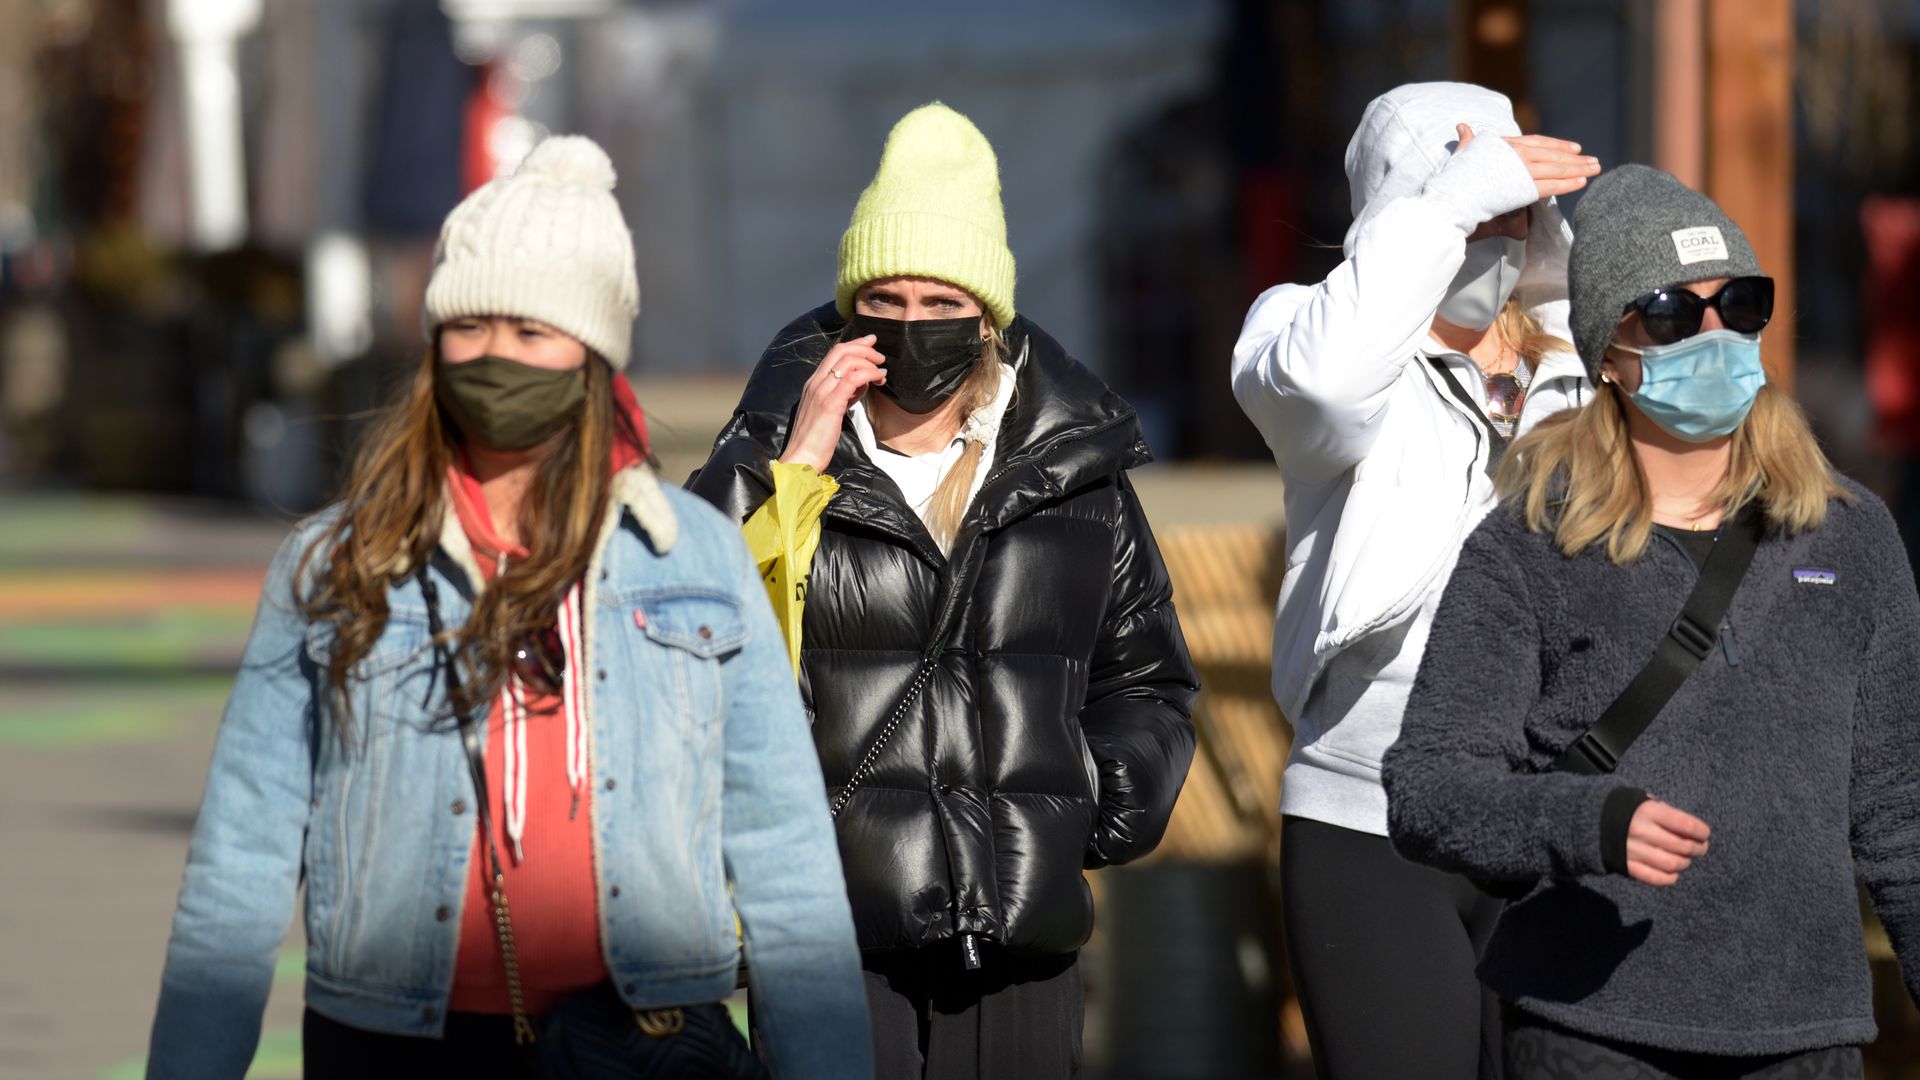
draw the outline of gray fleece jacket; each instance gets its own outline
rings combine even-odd
[[[1649,657],[1698,577],[1693,561],[1676,541],[1657,535],[1641,559],[1616,567],[1594,548],[1570,559],[1503,505],[1468,538],[1439,606],[1398,739],[1384,760],[1391,840],[1405,857],[1452,871],[1508,880],[1544,876],[1543,884],[1505,910],[1482,957],[1481,979],[1521,1009],[1583,1033],[1654,1047],[1715,1054],[1772,1054],[1872,1040],[1875,1031],[1855,883],[1857,871],[1891,936],[1911,995],[1920,996],[1920,599],[1891,515],[1879,500],[1852,484],[1853,502],[1836,500],[1823,526],[1793,537],[1769,533],[1734,599],[1723,639],[1607,777],[1547,772],[1547,765],[1593,722]],[[1668,888],[1649,887],[1606,869],[1621,862],[1603,843],[1603,811],[1623,787],[1649,792],[1709,823],[1712,848]]]

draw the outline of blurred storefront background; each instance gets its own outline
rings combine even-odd
[[[1526,127],[1579,141],[1606,164],[1651,161],[1710,191],[1743,220],[1789,298],[1767,344],[1774,376],[1791,382],[1839,466],[1888,496],[1920,537],[1920,0],[979,0],[959,6],[840,0],[0,0],[0,816],[16,839],[17,917],[0,922],[0,1076],[136,1076],[180,864],[215,724],[263,568],[286,522],[332,498],[343,452],[422,344],[418,308],[440,220],[465,192],[514,165],[547,132],[584,132],[609,149],[638,253],[643,302],[631,371],[669,478],[698,466],[771,333],[830,295],[837,239],[894,119],[938,98],[973,117],[998,150],[1021,307],[1136,403],[1160,460],[1138,479],[1175,577],[1183,622],[1204,675],[1199,756],[1164,849],[1149,865],[1095,874],[1102,922],[1089,956],[1089,1061],[1104,1078],[1305,1076],[1304,1037],[1288,995],[1273,892],[1277,788],[1290,734],[1267,693],[1267,636],[1284,535],[1277,474],[1227,388],[1227,358],[1249,301],[1272,283],[1316,280],[1335,264],[1349,216],[1342,152],[1366,100],[1401,81],[1465,77],[1509,92]],[[1920,1031],[1877,937],[1883,1028],[1875,1076],[1920,1078]],[[297,1073],[299,946],[290,940],[256,1076]]]
[[[1885,487],[1910,449],[1911,304],[1876,302],[1914,291],[1913,197],[1920,184],[1913,61],[1920,9],[1912,0],[1734,3],[1718,0],[1217,0],[1173,5],[1152,0],[991,0],[920,14],[870,0],[10,0],[0,7],[0,464],[17,484],[192,493],[299,513],[327,499],[341,446],[399,361],[418,348],[417,303],[438,221],[466,190],[513,165],[547,131],[582,131],[607,145],[621,174],[619,193],[636,234],[645,309],[636,332],[635,377],[689,410],[660,419],[696,455],[774,328],[828,294],[836,240],[891,121],[916,103],[941,98],[975,118],[998,148],[1022,306],[1138,403],[1162,459],[1260,460],[1264,451],[1226,392],[1224,359],[1248,300],[1272,282],[1313,279],[1334,262],[1347,214],[1341,150],[1363,103],[1406,79],[1467,77],[1510,92],[1530,126],[1580,140],[1606,162],[1655,161],[1727,199],[1746,180],[1755,212],[1779,215],[1776,273],[1796,283],[1793,374],[1840,460]],[[1722,56],[1735,28],[1745,54]]]

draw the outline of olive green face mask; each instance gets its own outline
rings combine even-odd
[[[576,419],[586,396],[583,369],[557,370],[542,368],[494,356],[485,356],[461,363],[437,362],[434,394],[464,435],[488,448],[506,451],[525,450],[542,444]]]

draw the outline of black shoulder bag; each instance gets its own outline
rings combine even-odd
[[[549,1080],[597,1080],[616,1077],[667,1076],[720,1080],[765,1080],[769,1073],[738,1032],[725,1006],[717,1002],[681,1007],[642,1010],[626,1005],[610,982],[567,996],[542,1020],[538,1034],[525,1008],[502,866],[491,818],[482,736],[473,717],[454,709],[476,796],[478,826],[485,838],[489,892],[513,1014],[516,1045],[537,1045],[540,1076]],[[435,586],[424,564],[416,572],[425,603],[436,667],[444,671],[450,704],[458,697],[461,676],[444,642]]]
[[[1561,753],[1547,770],[1586,775],[1611,774],[1629,748],[1652,724],[1666,704],[1717,645],[1720,628],[1738,588],[1752,562],[1765,527],[1765,516],[1750,504],[1723,528],[1678,616],[1656,646],[1651,657],[1590,728]],[[1484,892],[1503,899],[1515,899],[1531,891],[1536,881],[1473,879]]]

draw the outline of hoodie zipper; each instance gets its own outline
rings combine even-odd
[[[1484,472],[1481,453],[1488,450],[1486,430],[1456,397],[1437,384],[1434,389],[1450,409],[1467,419],[1475,437],[1475,451],[1466,467],[1462,500],[1448,549],[1457,552],[1464,538],[1462,527],[1467,520],[1474,474]],[[1342,649],[1402,614],[1432,585],[1432,574],[1426,574],[1410,591],[1383,608],[1374,618],[1350,628],[1338,638],[1335,649]],[[1317,679],[1332,654],[1316,651],[1312,679]],[[1429,379],[1436,377],[1451,381],[1451,376],[1422,359],[1419,364],[1430,371]],[[1435,565],[1445,557],[1444,553],[1436,559]]]

